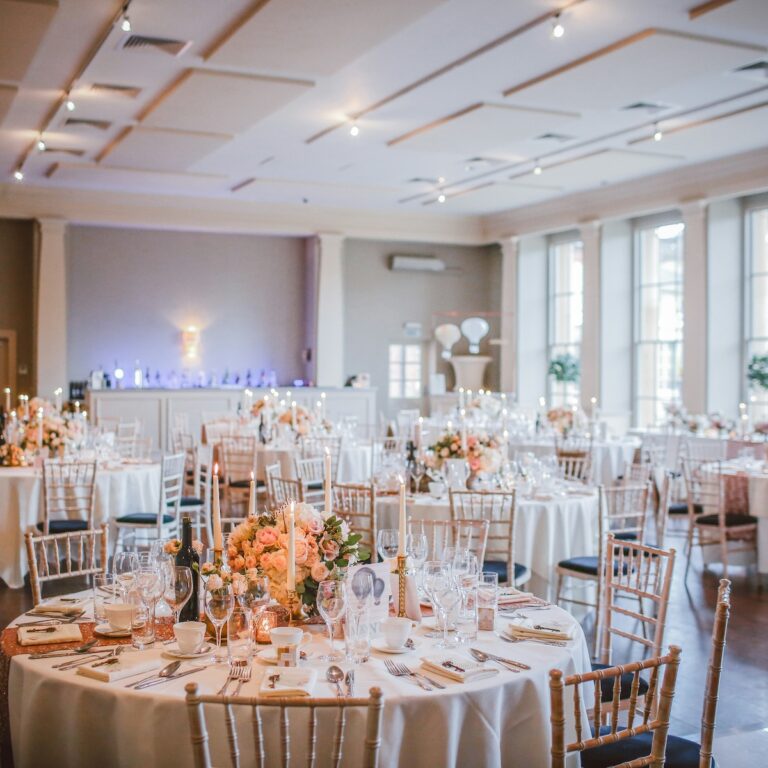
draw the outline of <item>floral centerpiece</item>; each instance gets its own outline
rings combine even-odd
[[[501,402],[490,394],[483,392],[470,400],[466,405],[466,409],[470,414],[475,411],[490,418],[497,418],[502,409]]]
[[[747,372],[747,377],[750,384],[762,389],[768,389],[768,354],[754,354],[749,361]]]
[[[573,409],[560,407],[550,409],[547,413],[547,420],[555,431],[566,437],[574,425],[574,414]]]
[[[21,467],[26,466],[27,461],[25,452],[18,446],[14,444],[7,443],[0,446],[0,466],[5,467]]]
[[[553,358],[550,362],[548,374],[554,377],[556,381],[563,383],[574,383],[578,382],[580,375],[580,364],[579,359],[569,353],[564,353]]]
[[[447,432],[431,446],[427,462],[431,469],[440,469],[446,460],[455,459],[466,460],[472,473],[493,473],[498,471],[501,465],[502,458],[499,441],[495,437],[482,432],[468,434],[466,438],[466,453],[462,445],[461,432]]]
[[[732,420],[726,419],[723,415],[718,412],[714,412],[708,415],[709,428],[718,432],[730,432],[735,426]]]
[[[428,458],[429,465],[433,468],[437,468],[441,467],[445,459],[466,459],[462,444],[461,436],[459,432],[445,432],[436,442],[429,447],[430,454]]]
[[[303,406],[297,404],[295,407],[282,401],[266,396],[254,403],[251,409],[251,415],[256,418],[266,419],[269,424],[274,423],[288,426],[297,434],[303,436],[309,434],[316,420],[316,415]]]
[[[760,422],[755,424],[754,428],[754,432],[758,434],[764,435],[768,435],[768,421]]]
[[[30,416],[20,418],[16,417],[6,426],[6,436],[9,442],[26,454],[33,454],[42,448],[47,450],[51,457],[57,456],[66,444],[79,441],[83,435],[83,421],[77,414],[60,414],[50,402],[39,398],[34,398],[29,401],[27,410]]]
[[[295,561],[296,591],[308,614],[316,613],[316,598],[319,581],[341,575],[341,570],[369,556],[368,551],[360,545],[361,535],[351,532],[348,523],[332,514],[316,510],[312,505],[301,503],[295,507]],[[245,519],[228,536],[226,555],[232,578],[242,577],[243,592],[250,574],[267,576],[270,586],[270,595],[283,605],[289,608],[289,597],[287,588],[288,554],[288,539],[287,524],[289,507],[287,504],[274,512]]]

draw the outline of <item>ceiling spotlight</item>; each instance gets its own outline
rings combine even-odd
[[[537,161],[535,166],[533,170],[533,174],[536,175],[541,175],[543,170],[541,166],[538,161]]]
[[[353,123],[351,127],[349,132],[351,136],[355,137],[359,135],[359,128],[357,124]]]
[[[445,183],[446,180],[445,177],[441,176],[440,175],[437,179],[438,183],[441,184]]]
[[[558,13],[554,16],[552,25],[551,36],[553,38],[558,39],[563,37],[565,33],[565,29],[561,21],[560,13]]]
[[[658,125],[659,124],[655,124],[654,127],[653,140],[657,142],[661,141],[663,137],[663,134],[661,130]]]
[[[67,110],[71,112],[75,110],[76,106],[75,107],[75,102],[70,98],[68,98],[65,103],[65,106]]]
[[[15,180],[19,182],[23,181],[24,177],[24,175],[21,169],[16,169],[18,170],[15,170],[13,175]]]
[[[438,195],[437,199],[438,203],[443,203],[446,201],[446,197],[445,194],[442,193]]]
[[[46,149],[46,145],[43,139],[39,138],[37,142],[37,149],[43,153]]]
[[[131,23],[128,15],[126,14],[123,18],[121,23],[121,27],[122,31],[126,32],[130,32],[132,27],[131,28]]]

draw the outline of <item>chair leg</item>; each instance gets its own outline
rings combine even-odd
[[[560,573],[557,574],[556,593],[555,604],[558,605],[560,604],[561,594],[563,582],[563,575]]]
[[[721,556],[723,571],[723,578],[728,578],[728,540],[726,535],[721,534],[720,544]]]
[[[687,558],[686,567],[684,575],[684,583],[686,583],[691,563],[692,556],[693,538],[694,531],[692,526],[689,526],[689,528],[686,545],[686,550]]]

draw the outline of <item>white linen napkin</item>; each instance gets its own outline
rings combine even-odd
[[[417,623],[421,622],[422,617],[417,587],[413,576],[406,576],[406,616]],[[394,605],[395,615],[398,615],[399,607],[399,579],[397,573],[390,573],[390,579],[391,589]]]
[[[86,598],[78,599],[74,602],[70,600],[65,601],[54,598],[39,604],[30,611],[29,614],[44,615],[52,613],[69,616],[79,614],[84,611],[88,602]]]
[[[422,657],[421,661],[424,669],[444,676],[462,683],[493,676],[499,674],[499,670],[482,664],[457,653],[445,652]],[[445,666],[446,662],[453,665],[449,668]]]
[[[260,695],[266,697],[305,697],[311,697],[317,680],[317,673],[315,669],[290,667],[277,667],[274,671],[270,670],[263,675],[259,691]],[[275,682],[275,687],[271,688],[271,682],[269,678],[279,674],[279,678]]]
[[[44,645],[56,643],[61,643],[82,642],[83,638],[80,626],[76,624],[62,624],[49,627],[19,627],[17,631],[18,641],[20,646],[29,646]],[[37,630],[51,630],[49,631],[35,631]]]
[[[511,638],[526,639],[524,638],[560,641],[568,641],[573,639],[573,623],[548,617],[540,617],[535,619],[531,618],[525,620],[520,623],[512,623],[508,625],[505,631]],[[548,629],[539,629],[535,627],[545,627]]]
[[[145,654],[128,652],[120,655],[117,662],[112,664],[103,664],[93,667],[100,662],[95,660],[92,664],[82,665],[77,668],[77,674],[105,682],[112,682],[135,675],[152,672],[164,666],[165,662],[162,658],[147,658]]]
[[[530,592],[524,592],[511,587],[509,588],[503,588],[499,590],[498,603],[499,607],[504,606],[523,604],[542,604],[545,602]]]

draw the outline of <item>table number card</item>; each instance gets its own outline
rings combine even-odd
[[[391,570],[388,561],[370,564],[361,564],[350,567],[347,574],[347,587],[353,599],[362,600],[370,595],[372,599],[370,618],[371,623],[376,623],[385,620],[389,614],[389,601],[391,594],[389,575]],[[368,579],[357,575],[368,573],[373,575],[373,590],[371,595],[368,590]]]

